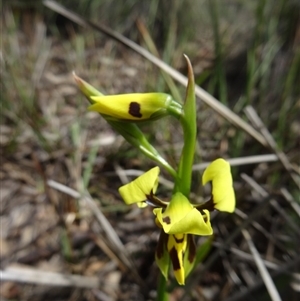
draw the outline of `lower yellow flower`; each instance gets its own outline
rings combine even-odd
[[[137,203],[139,207],[144,207],[150,205],[154,207],[153,212],[156,217],[156,224],[162,229],[156,252],[156,261],[163,275],[167,278],[169,267],[169,260],[171,260],[175,277],[177,281],[180,285],[184,285],[185,279],[193,268],[196,256],[196,247],[193,239],[193,235],[211,235],[213,232],[210,222],[210,211],[217,209],[221,211],[225,211],[232,212],[235,207],[235,199],[232,184],[232,178],[229,165],[224,159],[217,159],[208,166],[203,175],[203,185],[212,180],[212,196],[211,200],[203,204],[191,204],[187,198],[180,192],[173,194],[170,202],[164,202],[155,196],[158,184],[159,167],[153,168],[133,181],[119,188],[119,191],[126,204],[130,204]]]
[[[184,263],[184,255],[190,260],[189,264],[192,265],[195,259],[195,252],[192,256],[191,252],[186,252],[188,244],[188,234],[203,235],[211,235],[213,232],[210,222],[210,217],[208,209],[201,212],[192,205],[185,196],[178,192],[173,195],[171,200],[165,209],[161,208],[156,208],[152,211],[156,216],[156,223],[163,228],[164,233],[168,234],[167,248],[173,267],[174,274],[177,281],[180,285],[183,285],[186,277],[191,269],[187,272]],[[156,260],[159,266],[158,256],[156,253]]]
[[[209,211],[205,209],[201,212],[194,207],[189,201],[186,197],[179,192],[178,192],[173,195],[171,200],[166,209],[160,208],[155,208],[153,211],[162,227],[165,233],[170,234],[175,234],[182,233],[200,235],[211,235],[213,232],[210,223],[210,218]]]

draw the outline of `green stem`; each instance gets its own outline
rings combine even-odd
[[[169,299],[169,295],[166,290],[167,282],[167,281],[164,276],[160,272],[160,277],[157,292],[157,296],[156,300],[159,301],[168,301]]]
[[[177,175],[175,170],[159,153],[152,145],[147,139],[137,125],[133,123],[118,121],[107,119],[102,115],[111,126],[115,130],[119,133],[132,145],[136,147],[145,155],[149,158],[158,163],[175,179],[176,179]]]
[[[139,145],[138,149],[144,154],[154,161],[158,163],[163,167],[164,167],[167,172],[175,179],[177,178],[177,173],[173,167],[162,157],[159,154],[153,146],[152,147],[150,152],[149,149],[145,149],[142,145]]]

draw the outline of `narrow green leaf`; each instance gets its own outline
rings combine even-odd
[[[174,192],[179,191],[187,197],[189,197],[190,190],[191,186],[192,166],[194,157],[196,138],[197,130],[196,121],[195,86],[193,70],[190,62],[187,56],[184,56],[187,62],[188,68],[188,84],[186,92],[186,97],[185,102],[183,108],[184,111],[180,120],[183,129],[184,137],[184,144],[181,155],[178,171],[178,177],[175,184]]]

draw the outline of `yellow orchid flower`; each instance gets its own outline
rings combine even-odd
[[[170,95],[163,93],[133,93],[129,94],[125,94],[101,96],[93,96],[89,97],[95,102],[89,107],[89,110],[98,112],[98,113],[118,119],[132,121],[140,121],[159,118],[171,114],[177,115],[178,118],[181,113],[181,105],[172,99]]]
[[[217,159],[208,166],[203,175],[203,182],[205,185],[208,181],[212,181],[212,199],[204,204],[191,204],[187,198],[180,191],[173,194],[170,202],[166,202],[161,200],[155,196],[158,184],[159,167],[155,167],[150,170],[131,182],[119,188],[119,191],[126,204],[131,204],[136,203],[140,207],[144,207],[151,204],[154,207],[153,212],[156,217],[155,222],[162,229],[156,252],[156,261],[163,275],[167,278],[168,274],[169,259],[171,260],[175,277],[177,281],[180,285],[184,285],[185,279],[192,270],[196,255],[196,247],[193,239],[193,235],[211,235],[213,232],[210,222],[210,211],[217,209],[223,211],[233,212],[235,205],[235,199],[232,184],[232,178],[229,165],[224,159]]]

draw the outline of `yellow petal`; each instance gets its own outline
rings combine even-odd
[[[175,235],[170,235],[169,234],[167,247],[173,267],[174,274],[177,281],[180,285],[184,285],[185,281],[185,273],[183,263],[183,253],[185,252],[187,244],[187,235],[183,234],[177,234]]]
[[[203,185],[212,180],[212,191],[213,201],[215,205],[215,208],[221,211],[233,212],[235,208],[235,194],[233,188],[233,182],[229,163],[223,159],[217,159],[210,164],[203,173],[202,180]]]
[[[137,203],[139,207],[144,207],[147,205],[143,202],[147,199],[147,195],[149,195],[156,192],[158,184],[158,176],[160,171],[159,167],[154,167],[147,172],[143,174],[130,183],[120,187],[119,192],[126,204],[130,204]]]
[[[187,234],[206,235],[211,235],[213,231],[210,222],[210,218],[209,211],[203,210],[203,214],[191,205],[188,199],[184,195],[179,192],[173,195],[171,200],[164,212],[162,208],[156,208],[152,211],[157,217],[157,219],[163,228],[165,233],[172,234],[176,234],[183,233]]]
[[[164,110],[169,106],[172,101],[172,99],[170,95],[163,93],[133,93],[129,94],[125,94],[102,96],[95,96],[90,98],[96,103],[89,107],[89,110],[96,111],[100,113],[120,119],[129,120],[143,120],[148,119],[155,113],[162,110],[162,114],[167,112]]]

